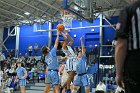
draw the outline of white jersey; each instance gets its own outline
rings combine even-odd
[[[66,60],[67,70],[70,71],[76,71],[76,67],[77,57],[74,52],[72,48],[69,46],[67,46],[67,50],[62,49],[64,50],[63,51],[68,57],[67,62]]]

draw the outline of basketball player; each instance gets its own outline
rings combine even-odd
[[[16,79],[20,80],[19,81],[19,84],[21,93],[26,93],[26,88],[25,90],[26,85],[26,81],[27,73],[26,69],[23,67],[22,68],[22,63],[23,62],[19,61],[17,63],[18,68],[16,70],[17,74]]]
[[[76,71],[76,61],[75,60],[77,59],[75,54],[72,48],[71,49],[71,45],[72,45],[74,41],[70,35],[69,34],[67,30],[66,29],[66,34],[64,35],[63,33],[62,36],[65,37],[65,35],[66,35],[68,39],[67,39],[63,42],[65,43],[62,48],[63,51],[67,57],[66,63],[67,65],[68,74],[68,78],[63,86],[61,87],[60,92],[61,93],[64,87],[65,89],[66,87],[66,93],[71,93],[70,86],[71,82],[73,82],[75,74],[77,73],[75,73]],[[68,40],[69,38],[70,42],[68,44]]]
[[[57,32],[57,36],[54,47],[53,47],[50,52],[50,49],[48,47],[44,46],[42,48],[42,53],[45,57],[45,62],[47,63],[46,74],[47,74],[46,77],[46,87],[44,93],[49,93],[50,91],[50,84],[52,84],[54,91],[54,93],[59,93],[59,84],[60,84],[59,80],[58,69],[59,67],[56,54],[58,45],[60,32],[58,30]]]
[[[87,58],[85,54],[86,50],[84,46],[83,39],[82,41],[83,37],[80,38],[82,49],[83,50],[78,51],[78,59],[76,63],[77,63],[76,66],[76,71],[77,75],[76,76],[76,80],[74,82],[74,88],[73,93],[77,93],[77,92],[80,87],[80,86],[84,86],[85,88],[85,93],[90,93],[89,87],[88,84],[87,72],[86,67]]]

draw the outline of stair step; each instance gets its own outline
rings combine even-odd
[[[35,86],[41,87],[45,87],[46,85],[43,83],[35,83]]]
[[[26,93],[43,93],[43,91],[37,91],[31,90],[27,90]],[[53,93],[51,90],[49,93]]]
[[[44,91],[45,87],[42,87],[32,86],[31,85],[30,90],[39,90]]]

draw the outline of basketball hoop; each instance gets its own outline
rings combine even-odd
[[[71,14],[68,10],[63,10],[62,13],[61,17],[62,16],[63,23],[66,29],[67,28],[71,28],[72,26],[72,20],[74,19],[75,15]]]

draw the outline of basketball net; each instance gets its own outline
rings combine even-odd
[[[65,10],[62,10],[62,16],[61,14],[63,22],[63,23],[66,29],[67,28],[71,28],[72,26],[72,21],[74,17],[74,15],[73,14],[69,14],[69,11]]]

